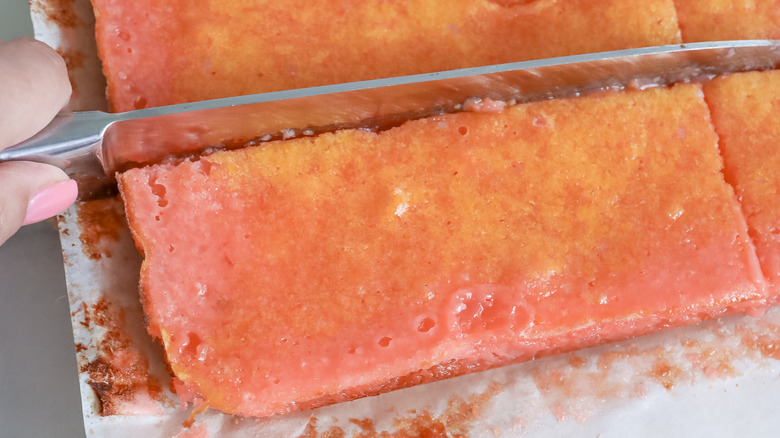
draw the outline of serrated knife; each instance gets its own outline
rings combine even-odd
[[[573,96],[612,88],[641,87],[702,80],[716,75],[741,71],[776,68],[780,62],[780,40],[741,40],[671,45],[603,52],[324,86],[203,101],[117,113],[94,111],[60,114],[41,132],[31,139],[0,152],[0,161],[31,160],[57,165],[79,182],[80,199],[93,199],[113,192],[115,173],[131,167],[160,162],[168,157],[197,154],[211,147],[229,148],[263,140],[313,134],[343,128],[384,129],[414,118],[458,111],[468,98],[482,98],[521,102]]]

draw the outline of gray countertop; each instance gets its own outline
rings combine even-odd
[[[77,370],[61,250],[55,222],[50,220],[37,224],[27,226],[0,247],[0,380],[0,438],[54,437],[84,437]],[[0,40],[32,35],[28,3],[21,0],[0,0]]]

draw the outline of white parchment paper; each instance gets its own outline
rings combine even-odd
[[[780,308],[772,309],[760,319],[735,316],[640,338],[443,381],[309,411],[263,419],[233,417],[211,410],[196,414],[182,407],[168,386],[170,378],[158,345],[147,335],[138,295],[138,273],[141,260],[125,223],[121,202],[117,198],[76,204],[59,218],[80,380],[85,426],[88,436],[125,437],[233,437],[278,436],[333,437],[356,436],[590,437],[723,436],[776,436],[780,423]],[[59,49],[68,62],[75,89],[72,109],[103,109],[105,83],[95,51],[90,1],[35,0],[31,3],[36,36]]]

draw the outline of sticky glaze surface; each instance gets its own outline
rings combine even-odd
[[[514,106],[499,114],[464,113],[416,121],[383,133],[348,131],[204,157],[197,161],[132,170],[120,177],[131,226],[146,258],[142,272],[143,297],[152,334],[161,338],[185,400],[202,401],[225,412],[261,416],[340,401],[408,385],[405,375],[413,384],[590,345],[767,304],[765,286],[740,209],[720,171],[722,166],[708,110],[695,85]]]

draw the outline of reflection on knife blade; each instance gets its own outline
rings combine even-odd
[[[411,119],[461,110],[463,102],[474,97],[521,102],[573,96],[608,89],[649,86],[694,81],[729,72],[775,68],[780,62],[780,40],[747,40],[683,44],[596,53],[357,82],[188,103],[113,114],[95,111],[59,115],[44,131],[26,142],[0,152],[0,161],[26,159],[56,164],[79,182],[82,199],[92,199],[113,192],[115,172],[132,167],[159,162],[168,157],[195,154],[214,147],[237,147],[253,142],[303,134],[308,135],[345,128],[387,129]]]

